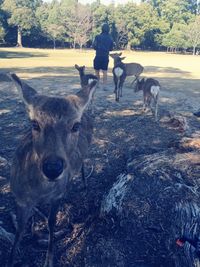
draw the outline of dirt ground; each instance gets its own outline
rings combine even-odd
[[[88,174],[93,166],[92,175],[87,179],[88,189],[87,195],[84,189],[80,177],[75,178],[61,205],[57,218],[57,230],[66,229],[63,234],[56,243],[55,254],[55,267],[116,267],[172,267],[177,266],[173,257],[176,249],[171,253],[169,248],[163,240],[171,230],[169,221],[165,214],[161,214],[159,220],[164,228],[157,238],[155,227],[153,235],[146,230],[142,232],[143,225],[135,222],[144,222],[141,217],[147,220],[146,216],[141,216],[140,212],[144,207],[145,196],[139,198],[146,183],[151,183],[151,179],[146,181],[139,171],[137,179],[138,191],[134,189],[137,196],[137,204],[135,208],[139,212],[134,214],[134,221],[118,219],[115,213],[111,215],[100,215],[102,201],[117,180],[118,176],[123,173],[133,172],[134,166],[139,166],[141,156],[155,155],[155,162],[160,157],[158,153],[167,151],[168,158],[177,154],[176,146],[187,138],[191,140],[200,140],[200,120],[191,114],[200,108],[200,60],[198,56],[175,55],[159,53],[126,52],[126,62],[138,62],[144,66],[143,77],[152,77],[158,79],[162,87],[160,96],[159,111],[159,122],[155,122],[151,112],[142,113],[142,94],[133,92],[128,78],[123,90],[123,95],[119,103],[115,102],[111,70],[109,70],[108,91],[103,91],[101,87],[96,90],[95,98],[94,124],[95,128],[93,140],[86,163],[86,170]],[[94,53],[90,51],[84,52],[71,51],[27,50],[1,49],[0,54],[0,62],[1,70],[15,72],[29,84],[42,94],[63,96],[75,92],[80,88],[78,73],[73,67],[74,63],[87,65],[86,72],[92,72],[92,60]],[[21,137],[29,125],[28,118],[15,86],[10,82],[2,78],[0,82],[0,240],[0,266],[5,266],[15,230],[11,220],[11,213],[15,211],[15,202],[9,188],[9,172],[12,157]],[[30,234],[30,223],[20,246],[17,258],[19,262],[16,266],[27,267],[41,267],[44,262],[46,248],[39,244],[37,239]],[[36,226],[42,232],[46,232],[46,227],[41,218],[36,216]],[[182,125],[173,122],[172,118],[181,119]],[[200,178],[198,173],[191,178],[194,180]],[[199,143],[197,142],[197,155],[199,155]],[[155,194],[148,194],[148,200]],[[42,211],[46,213],[46,207],[42,207]],[[168,202],[162,205],[167,209]],[[150,188],[152,193],[154,182]],[[164,186],[159,182],[156,186]],[[194,200],[199,201],[198,195]],[[196,165],[200,165],[199,158]],[[141,242],[145,242],[144,248]],[[158,167],[162,169],[162,165]]]

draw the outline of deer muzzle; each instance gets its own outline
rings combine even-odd
[[[64,160],[60,157],[54,156],[50,156],[46,158],[45,158],[42,163],[42,171],[45,176],[50,180],[48,181],[55,181],[62,173],[64,169]]]

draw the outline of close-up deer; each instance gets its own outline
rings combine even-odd
[[[26,136],[20,142],[15,154],[11,169],[11,177],[10,184],[11,190],[15,197],[17,205],[17,228],[14,242],[8,262],[9,267],[14,266],[16,251],[25,229],[27,222],[32,215],[34,208],[45,203],[50,205],[50,213],[48,219],[49,238],[48,243],[48,248],[44,265],[46,267],[53,267],[53,244],[54,226],[56,222],[56,216],[60,201],[67,192],[70,183],[75,174],[79,173],[82,167],[92,137],[93,127],[92,119],[85,111],[90,102],[96,87],[97,81],[93,81],[74,95],[69,95],[65,97],[51,97],[39,94],[31,87],[14,74],[9,74],[9,76],[19,90],[26,107],[31,122],[32,128]]]
[[[147,107],[150,107],[154,114],[156,122],[158,118],[158,105],[160,89],[161,88],[160,83],[156,80],[152,78],[147,78],[146,81],[143,77],[141,80],[137,80],[137,82],[135,88],[135,92],[137,92],[141,90],[143,91],[143,100],[144,102],[143,106],[143,110],[146,111]],[[154,100],[155,110],[153,110],[152,105],[151,107],[152,101],[153,99],[153,102]]]

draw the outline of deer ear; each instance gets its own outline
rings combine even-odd
[[[121,56],[122,54],[122,52],[118,53],[118,56]]]
[[[23,81],[21,80],[20,79],[16,74],[12,73],[11,72],[10,76],[12,80],[13,80],[19,91],[21,96],[22,96],[22,98],[26,105],[28,105],[32,104],[33,99],[37,93],[35,90]]]
[[[92,82],[79,91],[76,95],[77,95],[79,99],[78,108],[80,112],[80,116],[81,118],[82,114],[86,108],[87,108],[90,103],[95,91],[97,83],[97,80],[93,80]]]
[[[121,60],[123,60],[127,57],[120,57]]]
[[[79,70],[79,66],[76,64],[73,66],[78,70]]]

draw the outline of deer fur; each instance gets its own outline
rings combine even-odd
[[[85,66],[80,66],[76,64],[75,63],[75,68],[78,70],[80,78],[80,83],[82,88],[83,88],[92,82],[93,80],[98,81],[98,79],[96,75],[90,74],[85,74]]]
[[[156,80],[152,78],[147,78],[146,81],[143,77],[141,80],[137,80],[137,82],[135,88],[135,92],[137,92],[141,90],[143,91],[143,99],[144,103],[143,106],[143,110],[146,111],[147,107],[150,107],[153,113],[154,113],[155,119],[157,122],[158,112],[158,104],[160,89],[161,88],[160,83]],[[153,100],[155,105],[155,109],[153,112],[153,109],[151,105],[152,100]]]
[[[74,67],[78,70],[80,78],[80,82],[81,86],[83,89],[88,86],[88,85],[94,81],[96,81],[98,84],[98,77],[96,75],[90,74],[85,74],[85,66],[80,66],[76,64],[75,65]],[[91,106],[91,110],[93,113],[93,106],[94,98],[92,98],[90,108]],[[94,97],[94,94],[93,95]]]
[[[80,171],[90,143],[93,131],[92,120],[85,111],[91,100],[97,82],[94,81],[76,94],[63,97],[51,97],[39,94],[31,87],[14,74],[10,74],[10,77],[19,90],[26,107],[32,126],[29,132],[21,141],[16,151],[11,169],[11,178],[10,182],[11,190],[15,197],[17,205],[17,228],[14,242],[8,262],[9,267],[14,266],[16,251],[25,229],[28,220],[32,215],[34,208],[45,203],[50,205],[50,211],[48,221],[49,234],[48,247],[44,267],[53,267],[53,241],[54,227],[56,220],[56,215],[60,201],[64,195],[74,175]]]
[[[122,88],[127,75],[126,74],[126,70],[125,65],[121,60],[120,56],[117,61],[115,63],[112,71],[113,75],[113,78],[115,86],[115,91],[114,89],[115,96],[115,100],[118,101],[119,101],[119,97],[122,97]]]
[[[143,66],[137,63],[123,63],[125,67],[126,71],[126,76],[135,76],[135,78],[131,83],[131,87],[133,84],[138,78],[142,72],[143,72],[144,68]],[[118,53],[113,53],[109,55],[113,58],[114,62],[114,66],[119,63],[120,60],[121,62],[127,57],[121,57],[122,53],[122,52]]]

